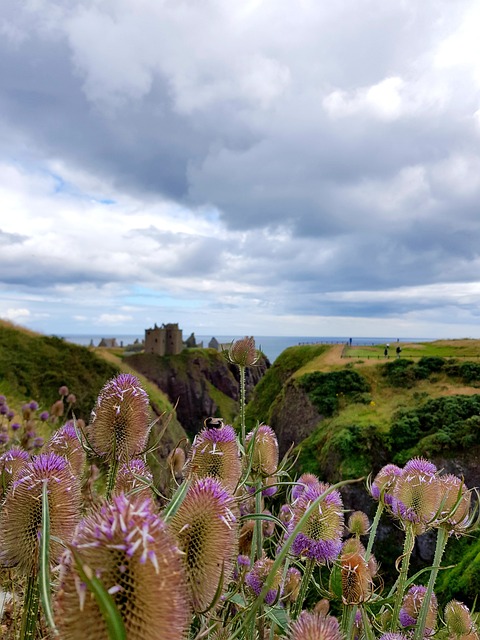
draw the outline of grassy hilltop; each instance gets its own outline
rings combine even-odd
[[[254,397],[247,407],[247,418],[250,428],[259,420],[275,428],[282,453],[293,443],[299,453],[297,472],[313,472],[325,480],[331,482],[375,474],[382,466],[391,462],[401,466],[411,457],[422,456],[434,461],[438,468],[465,478],[468,487],[480,487],[480,340],[443,340],[429,343],[402,344],[401,358],[395,358],[396,343],[390,346],[390,358],[384,359],[384,345],[349,348],[343,345],[318,345],[291,347],[283,352],[255,389]],[[465,593],[473,599],[480,590],[480,540],[468,538],[452,546],[456,555],[448,558],[451,563],[461,562],[456,568],[440,574],[438,590],[446,598]]]

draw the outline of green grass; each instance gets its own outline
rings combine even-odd
[[[401,346],[401,357],[404,358],[441,357],[446,358],[480,358],[480,341],[476,340],[463,339],[461,340],[440,340],[431,342],[413,343],[390,343],[389,354],[389,360],[396,358],[396,347]],[[385,360],[384,355],[385,344],[380,344],[371,346],[359,346],[345,347],[342,357],[349,358],[357,358]]]

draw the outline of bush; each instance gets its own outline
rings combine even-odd
[[[366,402],[368,401],[363,394],[370,392],[370,386],[365,378],[356,371],[349,369],[345,369],[328,373],[316,372],[302,376],[299,380],[299,384],[307,393],[312,403],[322,416],[332,416],[339,408],[342,399],[346,399],[351,402]]]

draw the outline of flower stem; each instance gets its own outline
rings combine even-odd
[[[32,640],[35,636],[39,607],[39,593],[37,575],[30,575],[27,579],[25,590],[24,603],[20,635],[20,640]]]
[[[292,613],[294,619],[298,617],[302,610],[305,598],[311,578],[315,564],[315,560],[309,558],[306,562],[305,570],[302,578],[298,597],[295,603],[295,606]]]
[[[365,555],[365,560],[367,563],[370,558],[371,553],[375,539],[378,526],[380,519],[384,509],[384,505],[381,500],[378,504],[377,508],[372,525],[370,531],[368,543]]]
[[[405,589],[411,555],[414,547],[415,539],[413,524],[409,522],[406,526],[405,539],[401,567],[398,580],[397,590],[392,617],[390,631],[395,632],[398,627],[399,615]]]
[[[246,434],[245,415],[245,366],[239,365],[240,383],[239,381],[240,393],[240,411],[241,433],[242,438],[241,441],[242,446],[245,447]]]
[[[441,561],[448,539],[448,530],[444,527],[438,527],[436,546],[433,564],[428,583],[427,588],[420,610],[413,640],[421,640],[423,639],[429,607],[433,593],[434,586],[439,569]]]

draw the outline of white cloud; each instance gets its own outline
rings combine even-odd
[[[5,319],[13,321],[20,320],[25,320],[31,317],[31,313],[28,309],[24,308],[9,308],[4,311],[0,312],[0,316]]]

